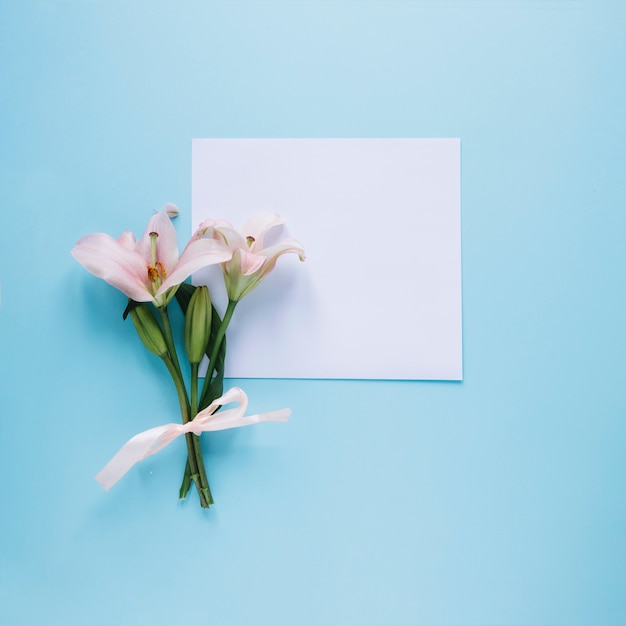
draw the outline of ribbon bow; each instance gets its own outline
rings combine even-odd
[[[245,426],[267,421],[286,422],[291,414],[291,409],[286,409],[248,416],[244,416],[248,405],[248,397],[242,389],[234,387],[197,414],[195,418],[185,424],[170,423],[143,431],[130,439],[95,477],[102,486],[107,491],[129,471],[133,465],[160,450],[180,436],[190,432],[199,435],[203,432],[223,430]],[[216,415],[215,411],[221,406],[235,402],[240,403],[238,407],[221,411]]]

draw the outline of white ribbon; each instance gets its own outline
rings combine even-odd
[[[180,436],[190,432],[199,435],[204,432],[235,428],[267,421],[286,422],[291,414],[291,409],[286,409],[248,416],[244,415],[248,405],[248,397],[242,389],[234,387],[212,403],[192,420],[183,425],[172,423],[146,430],[136,435],[127,442],[95,477],[102,486],[107,491],[129,471],[133,465],[160,450]],[[240,403],[238,407],[214,413],[219,407],[234,402]]]

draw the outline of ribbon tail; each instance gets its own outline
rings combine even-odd
[[[168,424],[144,431],[131,438],[114,456],[100,472],[95,476],[95,480],[107,491],[117,482],[138,462],[161,449],[181,434],[181,426],[174,424]]]
[[[286,408],[280,410],[248,416],[244,416],[238,409],[227,410],[211,415],[212,419],[202,426],[202,430],[207,431],[215,431],[241,427],[269,421],[276,422],[287,422],[291,414],[291,409]]]

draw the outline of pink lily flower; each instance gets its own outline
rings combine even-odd
[[[222,264],[225,282],[229,299],[235,303],[251,292],[275,266],[277,259],[283,254],[292,252],[297,253],[301,261],[305,261],[305,252],[301,243],[295,239],[287,238],[275,245],[264,248],[264,238],[271,229],[285,222],[276,212],[264,212],[250,219],[239,233],[232,225],[224,220],[205,220],[196,231],[195,237],[200,239],[209,238],[222,242],[231,250],[232,258]]]
[[[225,244],[217,240],[192,238],[179,257],[176,233],[167,212],[167,208],[154,215],[149,221],[143,236],[136,243],[134,235],[127,230],[117,239],[103,233],[90,234],[80,239],[72,252],[73,257],[90,272],[118,289],[136,302],[151,302],[158,307],[166,306],[182,282],[194,272],[211,264],[228,262],[233,254]]]

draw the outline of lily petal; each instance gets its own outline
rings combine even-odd
[[[166,213],[171,219],[177,218],[180,212],[178,208],[175,204],[171,203],[166,203],[163,209]]]
[[[244,249],[238,249],[237,252],[239,256],[239,264],[240,270],[243,276],[248,276],[260,270],[267,258],[260,254],[254,254]],[[235,255],[233,255],[233,261],[235,261]]]
[[[258,253],[263,247],[263,241],[266,234],[273,228],[285,223],[279,214],[270,211],[266,211],[259,214],[248,220],[242,229],[242,233],[244,237],[251,236],[254,240],[251,250]]]
[[[306,259],[304,247],[298,240],[291,238],[287,238],[278,244],[265,249],[258,253],[269,258],[273,258],[274,260],[283,254],[290,252],[297,253],[302,262]]]
[[[170,270],[168,275],[163,283],[157,292],[157,296],[162,294],[170,288],[181,283],[194,272],[209,265],[226,262],[230,260],[232,256],[231,250],[225,245],[219,241],[212,239],[192,239],[188,244],[184,250],[175,266]]]
[[[151,248],[152,244],[150,234],[156,232],[158,236],[156,243],[156,260],[162,264],[168,273],[172,271],[178,260],[178,246],[176,232],[171,220],[165,211],[161,211],[151,217],[147,225],[145,232],[137,244],[136,250],[145,258],[147,263],[151,264],[152,258]]]
[[[232,224],[227,221],[222,219],[218,219],[208,218],[201,223],[196,230],[193,238],[200,238],[204,237],[209,238],[213,238],[213,230],[219,228],[233,228]]]
[[[81,238],[71,253],[74,258],[90,272],[115,287],[134,300],[141,302],[151,301],[153,298],[148,289],[148,280],[146,264],[141,255],[127,247],[109,235],[102,233],[95,233]]]
[[[223,240],[226,245],[230,247],[233,251],[237,249],[249,249],[248,240],[240,232],[231,227],[217,226],[214,229],[215,233]]]
[[[117,241],[126,248],[130,250],[135,250],[136,245],[136,241],[134,236],[131,231],[126,230],[122,234]]]

